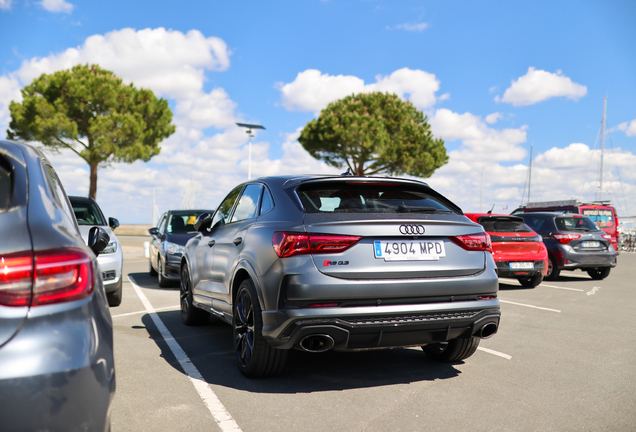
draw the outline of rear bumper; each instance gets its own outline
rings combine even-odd
[[[565,270],[569,270],[604,267],[615,267],[617,263],[616,259],[617,253],[613,250],[606,252],[595,252],[581,253],[568,246],[560,247],[555,255],[559,269]]]
[[[387,306],[340,308],[301,309],[283,310],[263,313],[263,335],[273,347],[283,349],[297,348],[304,338],[314,335],[328,335],[334,342],[333,349],[348,350],[382,348],[421,345],[464,337],[479,336],[482,328],[488,324],[495,324],[498,328],[500,317],[499,301],[495,298],[487,300],[419,305]]]
[[[508,278],[530,277],[541,274],[545,274],[546,270],[545,262],[542,260],[533,261],[534,269],[530,270],[513,270],[510,265],[510,261],[498,261],[497,263],[498,273],[499,277]]]

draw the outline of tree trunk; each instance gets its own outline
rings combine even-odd
[[[96,162],[91,162],[90,164],[89,162],[90,170],[90,180],[89,195],[92,199],[96,200],[97,184],[97,177],[98,163]]]

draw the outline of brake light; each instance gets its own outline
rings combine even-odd
[[[487,251],[493,253],[491,239],[487,232],[452,237],[449,239],[461,247],[466,250],[473,251]]]
[[[330,235],[320,234],[275,232],[272,241],[274,249],[279,257],[281,258],[304,254],[335,253],[342,252],[347,249],[360,240],[361,237],[357,236]]]
[[[91,257],[81,249],[65,248],[36,252],[34,256],[28,253],[10,255],[0,258],[0,304],[8,306],[33,306],[77,300],[89,296],[93,290],[93,273]]]
[[[582,236],[578,234],[554,234],[554,238],[558,241],[563,244],[568,244],[570,241],[578,239]]]
[[[603,234],[602,237],[607,240],[611,240],[611,235],[607,234]]]
[[[31,302],[33,278],[33,263],[32,252],[24,253],[12,254],[0,257],[0,304],[7,306],[28,306]]]

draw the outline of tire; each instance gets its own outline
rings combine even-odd
[[[240,284],[233,307],[233,327],[234,347],[240,372],[245,376],[251,378],[259,378],[277,375],[284,369],[288,354],[288,350],[276,349],[272,348],[262,336],[262,312],[255,289],[251,280],[247,279]]]
[[[158,283],[159,287],[164,288],[168,287],[171,285],[171,281],[163,276],[163,273],[160,256],[157,257],[157,262],[158,266],[157,275]]]
[[[427,355],[431,359],[442,362],[457,362],[468,358],[474,354],[478,347],[481,339],[474,337],[466,339],[453,339],[447,342],[443,342],[426,345],[422,347],[423,350]]]
[[[553,281],[558,279],[560,272],[560,270],[557,265],[556,261],[552,255],[550,255],[549,258],[548,267],[548,271],[544,278],[546,280],[548,280]]]
[[[190,279],[188,270],[186,265],[184,265],[181,270],[180,298],[181,318],[183,323],[188,326],[193,326],[202,325],[208,322],[210,314],[207,311],[200,309],[193,305],[192,288],[192,284]]]
[[[150,259],[149,260],[149,275],[152,277],[157,277],[157,272],[152,265],[152,263]]]
[[[543,280],[543,275],[541,274],[537,274],[537,275],[526,277],[519,277],[518,279],[520,283],[523,287],[529,288],[533,288],[539,285]]]
[[[116,307],[120,305],[122,300],[122,294],[123,288],[122,290],[123,280],[123,275],[121,275],[116,290],[111,292],[107,293],[107,297],[108,303],[110,307]]]
[[[611,268],[609,267],[604,267],[600,268],[588,269],[587,272],[592,279],[596,280],[600,280],[604,279],[608,276],[609,276]]]

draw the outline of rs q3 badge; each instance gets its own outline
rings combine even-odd
[[[345,265],[349,265],[349,261],[338,261],[326,260],[323,262],[323,266],[328,266]]]

